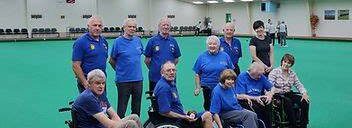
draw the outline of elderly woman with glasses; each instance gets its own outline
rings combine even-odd
[[[219,82],[220,73],[224,70],[227,69],[232,69],[233,71],[234,67],[233,64],[228,54],[222,51],[219,51],[220,43],[220,39],[216,36],[209,36],[206,41],[207,50],[200,55],[197,59],[194,65],[193,69],[195,73],[195,85],[196,85],[194,93],[196,96],[199,95],[200,91],[203,90],[204,103],[203,105],[204,109],[208,111],[210,107],[211,101],[211,94],[213,89]]]

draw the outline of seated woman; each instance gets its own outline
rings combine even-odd
[[[76,128],[123,128],[127,127],[132,128],[140,128],[142,127],[138,116],[134,114],[121,119],[119,117],[112,107],[111,107],[109,102],[106,96],[102,95],[104,91],[106,78],[104,72],[99,69],[95,69],[88,73],[87,78],[89,85],[87,89],[80,94],[74,102],[72,110],[75,111],[76,119],[75,118],[76,123]]]
[[[245,128],[257,128],[257,117],[256,113],[253,112],[242,108],[238,102],[236,96],[234,85],[236,79],[236,75],[234,71],[230,69],[225,69],[221,74],[220,78],[220,82],[214,89],[212,94],[212,98],[211,102],[210,111],[213,115],[213,117],[219,128],[223,128],[223,125],[220,119],[220,118],[224,120],[227,124],[240,124],[244,125]]]
[[[281,94],[285,97],[283,98],[284,102],[284,110],[288,116],[288,117],[291,127],[298,127],[296,123],[297,118],[292,108],[295,105],[292,105],[296,103],[300,106],[301,110],[301,122],[300,126],[304,128],[308,123],[309,98],[306,90],[303,85],[299,80],[296,74],[291,68],[294,64],[295,60],[293,55],[289,54],[286,54],[282,57],[281,62],[281,66],[274,69],[269,75],[269,79],[275,88],[274,87],[274,92],[277,94]],[[302,95],[302,96],[298,95],[294,95],[294,94],[291,89],[294,85],[297,89]],[[275,99],[277,95],[274,95]]]

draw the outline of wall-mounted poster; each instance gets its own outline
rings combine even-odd
[[[325,13],[324,19],[327,20],[335,20],[335,10],[326,10],[324,11]]]
[[[349,20],[349,10],[338,10],[338,20]]]

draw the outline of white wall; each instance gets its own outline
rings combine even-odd
[[[149,14],[148,16],[149,8],[149,0],[98,0],[98,15],[102,17],[105,26],[122,26],[123,22],[123,20],[127,18],[129,14],[130,15],[136,15],[136,19],[138,27],[139,26],[146,26],[149,22]]]
[[[26,0],[0,0],[0,28],[6,29],[7,28],[25,28],[27,27],[26,20],[26,16],[25,12],[26,8],[25,3]]]
[[[277,20],[284,21],[288,28],[288,35],[291,36],[311,36],[310,21],[309,5],[307,0],[294,0],[296,1],[287,0],[285,1],[281,1],[280,3],[280,7],[278,10]]]
[[[82,18],[83,15],[91,15],[89,14],[95,15],[97,11],[96,6],[96,0],[76,0],[76,4],[68,4],[63,0],[28,0],[27,4],[28,20],[29,28],[34,28],[34,27],[38,28],[40,27],[44,28],[49,27],[49,28],[54,27],[58,28],[58,31],[64,32],[69,27],[86,27],[86,19]],[[30,16],[32,14],[41,14],[43,18],[39,19],[31,19]],[[60,19],[61,14],[65,16],[65,19]]]
[[[319,23],[317,29],[317,33],[316,31],[317,36],[334,37],[344,37],[351,38],[352,36],[352,30],[351,32],[352,24],[352,1],[350,0],[337,0],[333,1],[327,0],[320,0],[315,3],[315,10],[312,11],[319,17]],[[349,16],[349,20],[337,20],[337,11],[340,10],[346,10],[344,9],[348,9],[350,14]],[[324,10],[329,10],[332,9],[336,11],[335,20],[324,20]]]
[[[113,0],[105,0],[103,1],[98,1],[98,14],[103,18],[105,26],[121,26],[124,19],[130,14],[136,15],[136,18],[138,26],[141,26],[148,30],[157,30],[157,25],[161,17],[164,17],[168,15],[175,15],[175,18],[171,19],[172,25],[180,26],[181,25],[194,25],[205,16],[205,6],[200,5],[200,6],[174,0],[119,0],[121,1]]]
[[[247,10],[248,6],[248,3],[231,3],[229,4],[213,4],[209,5],[208,15],[211,19],[212,20],[213,30],[220,32],[222,32],[222,28],[225,22],[226,14],[227,13],[231,13],[232,20],[234,21],[235,25],[236,33],[241,34],[246,34],[250,33],[251,29],[249,26],[250,26],[249,15],[250,15]]]
[[[157,25],[161,17],[169,15],[175,15],[175,18],[171,19],[172,25],[173,26],[179,26],[184,25],[191,26],[195,25],[199,22],[197,21],[202,21],[206,14],[206,6],[204,5],[196,5],[188,3],[178,1],[174,0],[150,0],[152,1],[151,5],[150,16],[151,29],[155,30],[157,29]]]

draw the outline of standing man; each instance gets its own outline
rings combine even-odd
[[[193,35],[198,36],[199,36],[201,25],[201,21],[199,21],[195,26],[195,34]]]
[[[224,37],[220,38],[220,50],[225,52],[229,55],[232,62],[235,68],[234,70],[237,76],[240,74],[240,69],[238,65],[238,62],[239,60],[242,56],[242,52],[240,40],[234,37],[235,27],[233,23],[226,23],[223,30],[224,34]]]
[[[132,96],[132,100],[131,105],[132,114],[140,115],[141,102],[142,92],[142,83],[143,78],[142,77],[141,56],[143,52],[143,48],[141,40],[138,36],[134,36],[136,29],[137,25],[135,19],[129,19],[124,20],[123,26],[124,34],[121,36],[115,39],[110,56],[109,62],[113,69],[115,70],[116,74],[115,80],[117,88],[118,96],[118,105],[117,112],[120,118],[125,117],[125,113],[130,96]]]
[[[98,69],[102,70],[105,74],[106,76],[106,63],[108,55],[108,44],[105,38],[101,36],[102,30],[102,26],[103,26],[101,18],[95,16],[90,17],[87,22],[88,32],[84,34],[75,41],[73,45],[72,60],[72,67],[74,72],[77,79],[77,86],[80,93],[82,93],[89,85],[88,81],[87,80],[87,75],[91,70]],[[104,91],[104,96],[106,92],[107,91]]]
[[[273,24],[269,18],[268,24],[268,28],[267,26],[268,32],[268,36],[271,38],[273,46],[274,46],[275,42],[275,37],[276,29],[274,25]]]
[[[287,47],[286,41],[287,31],[287,27],[284,22],[283,20],[277,27],[280,38],[279,43],[282,45],[280,46]]]
[[[149,70],[149,91],[153,91],[156,84],[156,82],[158,82],[161,77],[160,73],[161,69],[161,65],[167,61],[171,61],[176,64],[177,64],[179,60],[178,59],[181,55],[179,47],[176,40],[170,35],[170,28],[171,24],[169,19],[167,18],[162,18],[159,23],[158,26],[159,31],[157,35],[153,36],[148,42],[145,51],[144,56],[145,54],[145,63],[147,66]]]

